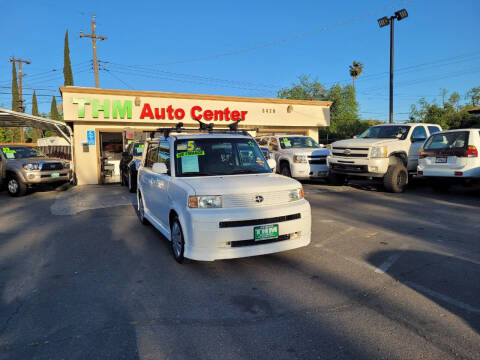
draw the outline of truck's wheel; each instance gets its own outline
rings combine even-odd
[[[280,171],[281,175],[288,177],[291,177],[291,174],[289,166],[287,163],[282,163]]]
[[[408,174],[407,170],[403,164],[397,164],[393,165],[390,165],[383,179],[384,185],[387,191],[396,193],[400,193],[405,191],[408,181]]]
[[[21,181],[16,175],[10,175],[7,179],[7,190],[10,196],[16,197],[25,195],[27,188],[26,184]]]
[[[328,183],[335,186],[341,186],[345,184],[347,179],[346,175],[334,173],[330,172],[328,176]]]

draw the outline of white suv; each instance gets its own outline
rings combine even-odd
[[[480,129],[460,129],[447,131],[437,133],[429,137],[419,152],[418,175],[428,178],[433,180],[433,188],[440,190],[447,190],[450,184],[455,181],[467,182],[480,181],[480,159],[479,155],[480,145]]]
[[[262,136],[255,138],[260,146],[265,146],[274,153],[276,164],[276,171],[283,175],[301,180],[324,178],[328,177],[328,168],[327,159],[330,154],[329,150],[320,146],[310,137],[302,135],[274,135],[270,136]]]
[[[272,173],[261,151],[252,137],[246,133],[226,131],[192,132],[186,130],[174,133],[165,132],[163,137],[147,141],[138,176],[138,213],[142,223],[149,222],[171,241],[173,256],[179,263],[185,258],[207,261],[267,254],[309,245],[311,237],[311,212],[309,202],[305,200],[302,186],[298,181]]]

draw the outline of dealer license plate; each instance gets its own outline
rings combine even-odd
[[[58,173],[53,173],[50,175],[52,178],[56,178],[60,176],[60,174]]]
[[[447,157],[436,157],[436,163],[447,163]]]
[[[276,225],[270,225],[258,226],[254,228],[254,240],[257,241],[272,239],[278,238],[279,228],[278,224],[274,224]]]

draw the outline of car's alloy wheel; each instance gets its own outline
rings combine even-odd
[[[173,255],[174,257],[177,262],[182,263],[184,259],[184,245],[185,245],[184,241],[183,234],[180,223],[179,222],[176,218],[173,222],[171,229],[171,243]]]
[[[25,184],[19,180],[16,176],[12,176],[8,178],[7,184],[7,188],[9,195],[14,196],[14,197],[21,196],[25,194],[27,189],[26,184]]]

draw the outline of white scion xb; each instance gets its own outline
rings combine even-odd
[[[244,132],[218,132],[214,133],[172,133],[146,142],[143,158],[138,174],[138,210],[141,223],[149,222],[171,241],[173,257],[180,263],[185,258],[205,261],[252,256],[273,253],[309,245],[311,237],[311,212],[309,202],[305,200],[302,186],[298,181],[273,173],[254,139]]]

